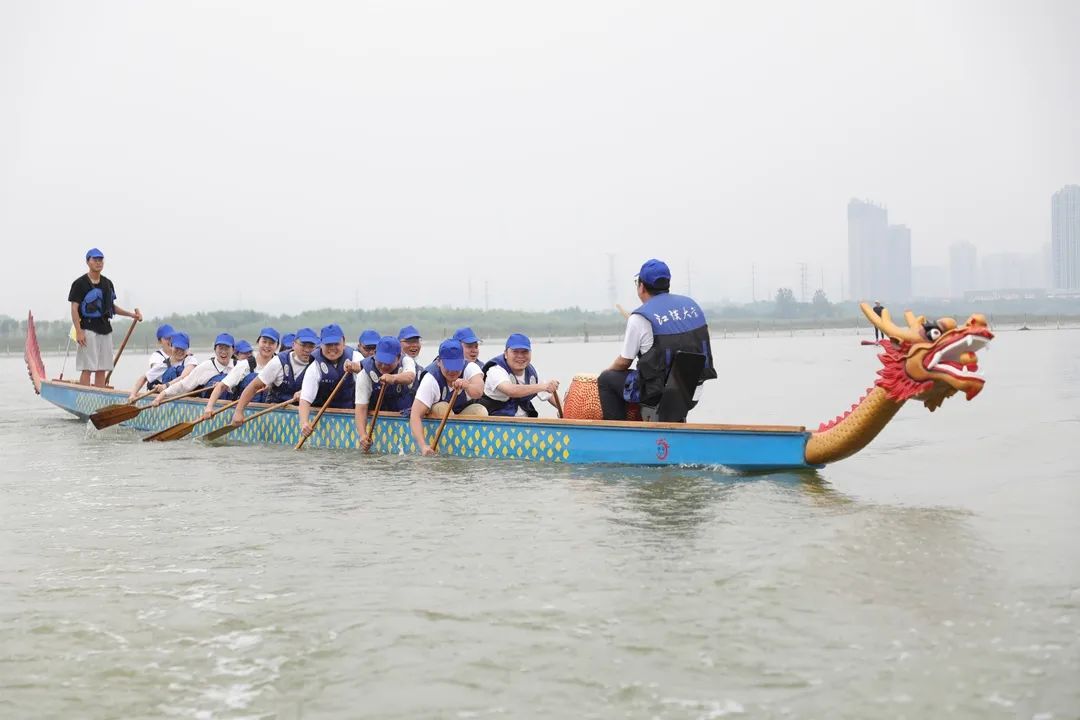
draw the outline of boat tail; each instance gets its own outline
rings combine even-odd
[[[877,344],[882,350],[878,357],[882,364],[874,385],[851,409],[811,433],[806,445],[805,460],[809,465],[820,466],[849,457],[868,445],[884,428],[908,400],[921,401],[932,413],[949,397],[962,391],[969,401],[980,393],[986,382],[978,370],[977,353],[994,338],[981,314],[972,315],[962,327],[952,317],[932,321],[905,311],[906,328],[895,324],[886,309],[879,318],[865,302],[859,306],[870,322],[886,336]]]
[[[36,394],[41,394],[41,383],[46,377],[45,370],[36,333],[32,312],[28,312],[27,331],[24,353],[24,358],[30,379],[33,385]]]

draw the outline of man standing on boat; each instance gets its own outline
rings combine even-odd
[[[102,274],[104,263],[103,253],[97,248],[92,248],[84,254],[88,271],[72,283],[68,297],[72,322],[76,330],[77,353],[76,368],[80,373],[79,384],[91,385],[91,373],[94,374],[93,385],[104,388],[106,375],[113,369],[113,351],[111,317],[118,315],[130,317],[137,321],[142,321],[142,315],[138,308],[133,311],[125,310],[115,303],[116,295],[112,282]]]
[[[626,420],[626,402],[640,402],[644,420],[654,419],[654,409],[662,396],[675,353],[681,351],[705,355],[705,366],[699,377],[694,398],[696,404],[703,381],[717,377],[712,362],[711,343],[704,312],[692,298],[669,293],[671,273],[665,262],[652,258],[644,263],[635,279],[637,295],[642,304],[628,317],[622,350],[610,367],[601,373],[598,379],[598,387],[604,420]],[[636,358],[637,370],[629,369]]]

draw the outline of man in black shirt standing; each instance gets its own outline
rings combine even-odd
[[[107,373],[113,369],[113,353],[111,317],[117,315],[131,317],[138,321],[143,319],[138,307],[132,313],[115,304],[116,296],[114,286],[110,280],[101,274],[104,264],[104,255],[98,248],[91,248],[86,254],[87,273],[81,276],[72,283],[68,299],[71,305],[71,318],[76,331],[77,348],[76,369],[80,371],[80,384],[89,385],[94,372],[94,386],[104,387]]]

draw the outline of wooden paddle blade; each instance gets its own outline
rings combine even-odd
[[[92,414],[89,419],[96,429],[101,430],[134,418],[145,408],[133,405],[114,405],[102,409]]]
[[[187,436],[192,432],[197,422],[186,422],[173,426],[170,430],[172,431],[164,434],[156,440],[163,442],[177,440]]]
[[[239,428],[239,426],[229,423],[202,436],[202,439],[206,441],[212,441],[218,439],[227,435],[233,431]]]
[[[178,423],[162,430],[142,438],[144,442],[153,441],[164,441],[172,438],[172,434],[181,429],[186,425],[194,426],[194,423],[185,422],[183,423]],[[189,428],[187,432],[191,432]]]

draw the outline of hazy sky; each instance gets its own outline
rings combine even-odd
[[[983,251],[1037,251],[1049,238],[1050,194],[1080,179],[1080,2],[559,2],[116,2],[0,2],[0,232],[9,266],[0,314],[63,317],[69,283],[85,270],[84,251],[99,245],[122,300],[152,314],[238,307],[279,312],[329,306],[468,305],[483,306],[486,281],[492,308],[607,307],[608,252],[616,252],[619,301],[632,303],[631,275],[649,255],[667,259],[682,290],[690,267],[694,294],[703,301],[750,298],[750,266],[756,262],[758,298],[785,284],[798,290],[798,262],[809,263],[810,281],[836,298],[846,263],[846,202],[855,196],[887,205],[891,221],[912,227],[914,264],[945,263],[949,242],[971,240]]]

